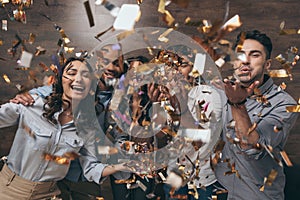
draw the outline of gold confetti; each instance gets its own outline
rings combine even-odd
[[[278,91],[285,90],[287,86],[283,81],[279,86],[278,89]]]
[[[161,14],[165,13],[166,10],[165,9],[166,0],[160,0],[159,3],[158,8],[158,12],[163,13]]]
[[[227,30],[225,31],[231,32],[242,25],[242,21],[241,23],[239,15],[236,15],[234,16],[225,23],[222,27],[222,29]]]
[[[271,186],[273,182],[276,178],[278,173],[276,170],[272,169],[268,176],[266,181],[266,185]]]
[[[131,179],[121,179],[115,180],[115,183],[118,184],[126,184],[124,183],[129,184],[134,183],[136,180],[135,176]]]
[[[286,70],[284,69],[280,69],[276,70],[268,70],[268,73],[270,77],[283,78],[289,77],[289,75],[288,75]]]
[[[280,127],[274,126],[274,132],[277,133],[281,130],[282,130],[282,127]]]
[[[173,24],[175,20],[171,13],[170,12],[166,10],[164,14],[163,15],[163,21],[165,21],[166,22],[168,26],[172,26],[172,24]]]
[[[9,78],[6,74],[3,74],[3,77],[6,83],[10,84],[11,82]]]
[[[251,99],[255,98],[257,102],[263,104],[263,106],[270,107],[271,105],[267,98],[267,96],[261,94],[261,91],[257,88],[254,89],[254,94],[256,95],[253,95],[249,98],[253,98]]]
[[[230,163],[228,163],[230,166],[231,170],[223,173],[225,174],[223,175],[228,175],[235,174],[240,180],[241,178],[241,177],[239,173],[238,174],[238,170],[235,169],[235,163],[234,163],[230,165]]]
[[[66,165],[70,164],[70,161],[74,160],[80,156],[78,153],[74,152],[67,152],[62,155],[63,156],[58,156],[47,153],[43,153],[43,159],[47,160],[48,161],[53,161],[58,164],[65,165]]]
[[[64,50],[64,51],[68,53],[72,53],[75,49],[74,47],[66,47],[65,45]]]
[[[22,127],[28,134],[28,135],[34,139],[36,139],[36,137],[34,133],[31,128],[24,124],[23,123],[23,127]]]
[[[250,135],[254,130],[255,132],[256,127],[257,129],[257,124],[255,121],[249,129],[247,133],[247,135]]]
[[[187,23],[191,22],[191,18],[189,17],[188,17],[184,20],[184,24],[189,24]]]
[[[31,33],[29,35],[29,41],[28,39],[29,44],[33,44],[35,40],[36,36],[35,34]]]
[[[167,40],[166,36],[171,33],[174,29],[172,28],[170,28],[168,29],[158,37],[158,40],[164,42],[168,42],[168,38]]]
[[[282,35],[286,35],[299,34],[298,32],[300,31],[296,29],[283,29],[281,30],[280,30],[279,34]]]
[[[56,65],[52,64],[51,64],[49,68],[57,75],[58,73],[58,69]]]
[[[129,30],[131,31],[124,31],[118,34],[117,36],[117,40],[120,41],[131,35],[135,33],[135,31],[133,30]]]
[[[136,3],[140,5],[141,3],[142,5],[143,0],[135,0],[138,2]]]
[[[300,105],[297,105],[293,106],[287,106],[286,109],[287,112],[300,112]]]
[[[285,163],[288,167],[292,167],[293,165],[286,152],[284,151],[280,151],[280,154],[283,159]]]
[[[46,50],[47,49],[45,49],[40,46],[36,47],[35,57],[36,56],[40,55],[45,54]]]
[[[22,10],[16,9],[18,10],[14,10],[13,12],[15,20],[24,23],[22,24],[26,24],[27,23],[26,18],[26,14],[24,10]]]

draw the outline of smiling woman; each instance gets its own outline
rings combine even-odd
[[[56,181],[63,179],[66,175],[69,169],[71,161],[78,158],[85,176],[88,181],[93,181],[99,184],[101,177],[106,176],[119,171],[127,169],[124,165],[120,164],[112,166],[108,166],[100,163],[95,156],[94,141],[95,133],[99,131],[98,123],[95,114],[94,99],[93,86],[96,87],[96,81],[92,75],[93,70],[88,63],[84,60],[76,58],[71,58],[66,61],[53,87],[53,93],[44,100],[43,98],[33,95],[35,102],[32,106],[25,106],[21,104],[8,103],[0,106],[0,128],[19,124],[13,144],[4,166],[0,174],[0,199],[48,199],[60,193],[56,185]]]

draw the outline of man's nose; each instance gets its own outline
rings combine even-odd
[[[107,71],[108,70],[114,71],[116,66],[111,62],[106,66]]]

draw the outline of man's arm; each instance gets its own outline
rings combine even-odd
[[[225,82],[225,88],[226,94],[228,98],[228,103],[231,107],[232,116],[235,123],[235,130],[236,136],[240,139],[241,143],[240,147],[245,150],[253,149],[249,151],[245,151],[245,153],[254,154],[259,152],[253,150],[254,145],[259,144],[269,145],[273,148],[282,148],[287,138],[289,132],[296,120],[297,116],[295,113],[290,113],[286,112],[286,107],[291,105],[295,105],[296,102],[288,95],[284,94],[283,92],[279,92],[273,95],[268,100],[272,105],[261,118],[257,121],[251,123],[250,117],[246,108],[244,104],[244,100],[253,93],[254,88],[256,87],[257,83],[254,83],[247,88],[240,87],[239,82],[233,85]],[[278,129],[277,131],[273,130],[277,127]]]
[[[248,114],[248,112],[244,104],[246,99],[252,94],[255,88],[259,85],[259,84],[258,80],[253,83],[247,88],[244,87],[240,85],[239,81],[235,81],[233,85],[228,79],[224,79],[224,86],[226,95],[228,99],[228,103],[231,107],[231,110],[233,118],[235,122],[235,129],[236,135],[243,143],[241,144],[241,148],[245,149],[249,148],[248,144],[253,144],[253,145],[257,143],[259,138],[259,135],[256,130],[251,131],[251,134],[248,134],[252,126],[252,123]]]

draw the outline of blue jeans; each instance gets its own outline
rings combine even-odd
[[[213,184],[212,184],[208,186],[207,185],[206,190],[200,189],[202,188],[197,188],[197,193],[198,191],[199,196],[198,200],[207,200],[212,198],[213,186]],[[193,193],[193,190],[189,190],[187,185],[183,187],[182,187],[175,191],[174,195],[172,196],[181,195],[188,195],[188,200],[195,200],[194,196],[190,194],[188,194],[188,191],[192,191]],[[169,192],[170,194],[171,186],[167,184],[164,184],[164,189],[166,197],[166,200],[177,200],[177,198],[171,198]]]

